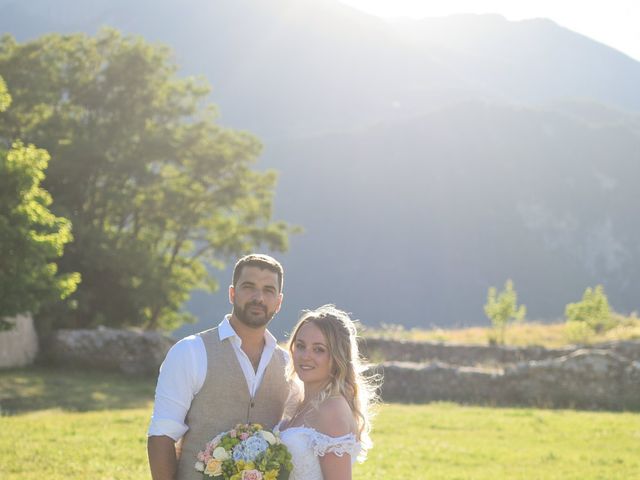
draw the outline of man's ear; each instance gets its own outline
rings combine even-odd
[[[275,313],[278,313],[280,310],[282,304],[283,298],[283,293],[280,293],[279,296],[279,302],[277,307]]]
[[[229,286],[228,295],[229,301],[232,305],[234,304],[235,294],[235,290],[233,285],[231,285]]]

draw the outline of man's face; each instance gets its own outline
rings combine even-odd
[[[279,290],[278,274],[269,270],[253,266],[247,266],[242,268],[240,275],[235,286],[231,286],[229,290],[229,298],[233,306],[232,315],[245,325],[252,328],[260,328],[265,326],[281,308],[282,294]]]

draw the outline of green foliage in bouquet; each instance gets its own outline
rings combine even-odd
[[[263,429],[260,424],[238,424],[234,429],[218,435],[205,445],[204,450],[198,453],[195,469],[203,473],[203,478],[218,478],[222,480],[287,480],[293,467],[290,454],[285,445],[281,443],[278,435]]]

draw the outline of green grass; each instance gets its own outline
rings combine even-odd
[[[354,468],[354,479],[624,479],[638,478],[640,470],[640,414],[461,406],[444,402],[425,405],[388,404],[382,406],[374,424],[374,447],[365,463]],[[154,379],[126,379],[114,374],[73,372],[68,373],[53,369],[36,368],[0,372],[0,405],[4,414],[0,418],[0,476],[2,480],[57,479],[149,479],[146,455],[146,431],[151,411]]]
[[[66,479],[141,479],[149,477],[146,459],[146,442],[145,433],[150,411],[146,409],[109,410],[88,412],[67,412],[59,410],[44,410],[21,415],[0,418],[0,478],[5,480]]]
[[[426,405],[386,405],[377,419],[374,434],[375,445],[366,463],[357,467],[355,478],[400,479],[404,478],[449,479],[622,479],[640,478],[640,413],[583,412],[567,410],[550,410],[472,407],[443,403]]]
[[[6,371],[0,371],[0,411],[3,415],[49,409],[59,409],[78,412],[112,409],[123,409],[146,408],[152,404],[156,378],[128,378],[116,373],[112,373],[39,367]]]
[[[113,479],[124,480],[149,478],[146,456],[146,431],[151,411],[155,379],[129,379],[120,375],[100,372],[64,371],[59,369],[32,368],[0,372],[0,480]]]

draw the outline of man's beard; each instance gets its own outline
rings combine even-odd
[[[268,324],[276,313],[275,311],[269,312],[266,306],[260,303],[252,302],[247,303],[244,308],[240,307],[238,304],[234,302],[233,307],[233,314],[240,322],[249,327],[254,328],[260,328]],[[249,310],[254,307],[258,307],[263,310],[264,314],[262,315],[256,315],[249,312]]]

